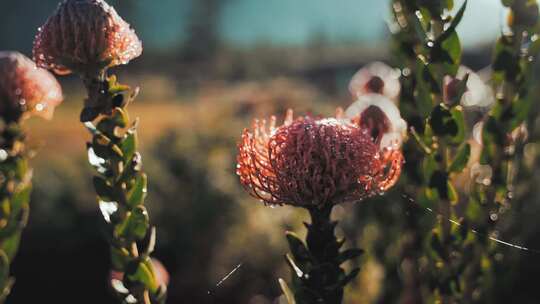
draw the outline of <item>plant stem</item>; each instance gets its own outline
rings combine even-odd
[[[307,208],[311,217],[311,224],[305,224],[308,230],[305,243],[292,232],[287,233],[292,256],[287,256],[287,260],[292,269],[293,275],[293,282],[294,298],[297,304],[310,304],[314,303],[337,304],[342,303],[344,287],[355,278],[359,271],[358,267],[347,274],[340,265],[346,261],[354,259],[362,254],[362,250],[354,249],[339,251],[345,240],[337,240],[334,232],[337,222],[330,220],[332,205],[328,204],[321,207],[315,206]],[[292,297],[287,286],[284,291],[288,296]]]
[[[337,222],[331,222],[330,217],[332,205],[320,209],[316,207],[308,209],[311,217],[311,224],[307,225],[308,232],[306,238],[307,247],[313,258],[317,264],[313,271],[309,274],[310,278],[306,281],[306,285],[309,289],[320,291],[318,302],[320,303],[337,304],[342,302],[343,294],[343,288],[338,288],[328,289],[330,287],[339,285],[340,277],[344,276],[344,270],[341,268],[338,260],[340,244],[333,233]]]
[[[31,189],[31,171],[29,168],[24,143],[25,136],[20,127],[18,122],[5,123],[0,133],[0,151],[5,157],[0,163],[0,174],[1,178],[0,187],[0,303],[4,303],[16,279],[9,277],[10,271],[10,265],[14,258],[18,250],[21,233],[27,223],[29,208],[29,204]]]
[[[135,97],[128,86],[117,83],[115,76],[107,77],[104,72],[95,77],[83,79],[88,92],[88,97],[85,101],[85,106],[81,114],[81,119],[92,135],[92,141],[88,142],[90,161],[97,170],[97,174],[94,178],[94,186],[98,196],[100,207],[107,225],[107,234],[111,247],[112,272],[121,274],[122,280],[111,278],[111,284],[118,297],[129,303],[128,298],[133,298],[139,303],[149,304],[156,303],[164,303],[166,287],[157,282],[150,256],[155,242],[155,229],[151,228],[148,214],[144,204],[146,194],[147,178],[142,169],[141,157],[137,149],[137,124],[129,121],[127,106]]]

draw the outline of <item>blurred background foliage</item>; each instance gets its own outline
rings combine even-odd
[[[146,47],[143,56],[118,72],[123,82],[142,87],[141,96],[131,108],[132,116],[139,116],[142,153],[150,184],[147,202],[152,221],[158,226],[158,244],[155,255],[170,271],[169,303],[283,303],[276,278],[289,276],[282,256],[288,251],[283,231],[289,228],[299,232],[307,214],[292,208],[267,208],[242,192],[235,173],[236,143],[243,128],[248,126],[254,117],[282,116],[289,106],[298,114],[332,115],[336,106],[346,107],[352,101],[347,92],[347,82],[357,69],[373,60],[390,61],[390,37],[385,20],[389,18],[389,1],[361,0],[326,1],[246,0],[119,0],[110,2],[137,31]],[[115,303],[107,289],[109,250],[98,228],[102,222],[91,186],[91,170],[86,163],[84,138],[88,135],[78,121],[78,113],[84,97],[83,89],[74,78],[63,79],[66,100],[51,123],[35,119],[28,126],[31,142],[38,152],[32,163],[34,170],[34,188],[29,228],[24,231],[20,252],[13,267],[17,282],[8,303],[31,303],[39,299],[54,299],[54,303]],[[338,232],[367,251],[362,260],[362,272],[347,291],[346,303],[390,303],[403,291],[398,248],[405,242],[403,228],[435,221],[434,215],[405,202],[398,192],[392,191],[385,196],[354,205],[343,205],[335,210],[335,216],[343,218]],[[540,235],[537,220],[540,210],[536,185],[540,182],[540,172],[536,163],[539,149],[538,134],[531,133],[532,143],[525,148],[525,167],[516,186],[519,199],[502,219],[500,235],[503,239],[540,249]],[[465,46],[463,63],[476,71],[489,65],[495,40],[505,19],[505,11],[498,0],[472,0],[458,29]],[[540,275],[540,255],[500,246],[500,253],[509,257],[497,272],[493,293],[499,303],[536,303],[540,295],[534,278]],[[0,49],[24,51],[28,56],[36,29],[56,6],[58,0],[2,0],[0,14]],[[239,263],[240,269],[218,288],[213,286]]]

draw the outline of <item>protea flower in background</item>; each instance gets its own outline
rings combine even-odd
[[[381,62],[374,62],[363,67],[354,74],[349,84],[349,90],[354,99],[366,94],[380,94],[385,96],[396,102],[398,100],[401,88],[400,79],[399,81],[400,73],[399,71]]]
[[[46,70],[36,67],[35,63],[25,56],[17,52],[8,52],[4,51],[0,53],[0,116],[7,122],[17,121],[22,118],[26,118],[33,115],[40,116],[47,119],[51,119],[55,108],[62,102],[63,98],[60,86],[52,74]]]
[[[308,209],[312,219],[311,224],[307,224],[308,231],[306,244],[290,231],[287,236],[292,253],[287,259],[294,273],[292,292],[282,280],[283,289],[289,299],[294,298],[297,303],[342,303],[343,287],[356,276],[358,268],[348,274],[339,266],[345,261],[361,255],[361,250],[351,249],[340,252],[341,242],[337,241],[334,234],[335,222],[330,221],[330,214],[333,206],[343,202],[356,202],[373,195],[383,193],[396,183],[400,175],[403,157],[400,151],[403,131],[406,127],[396,106],[387,98],[375,94],[360,99],[345,112],[338,110],[336,117],[326,118],[301,117],[294,119],[292,111],[288,111],[283,125],[276,127],[276,118],[272,117],[269,122],[255,120],[252,130],[244,130],[239,146],[237,173],[242,184],[250,194],[266,204],[275,205],[287,204]]]
[[[465,66],[460,66],[455,77],[448,76],[444,77],[443,95],[444,99],[447,104],[456,104],[458,103],[465,107],[482,111],[487,112],[495,102],[495,97],[492,88],[481,77],[481,76]],[[459,92],[461,86],[463,86],[464,92]],[[462,81],[467,81],[463,85]],[[459,100],[454,100],[459,97]]]
[[[55,12],[38,31],[34,44],[34,58],[39,66],[51,69],[60,74],[67,74],[74,72],[84,75],[93,76],[105,68],[125,64],[142,54],[142,45],[134,31],[117,13],[115,9],[102,0],[66,0],[60,4]]]
[[[34,115],[50,119],[56,106],[62,102],[62,93],[59,85],[53,75],[45,70],[37,68],[34,62],[18,52],[0,52],[0,118],[2,122],[0,126],[0,186],[0,200],[2,204],[2,212],[0,212],[0,272],[0,304],[4,302],[10,291],[15,279],[9,277],[11,262],[17,253],[22,231],[28,219],[32,172],[28,165],[29,152],[26,147],[25,138],[26,137],[21,125],[23,120]]]
[[[93,137],[87,145],[90,163],[97,169],[93,180],[103,218],[109,228],[107,237],[111,246],[111,272],[123,275],[121,280],[110,281],[121,303],[164,303],[166,296],[166,285],[164,280],[160,281],[155,266],[150,257],[155,245],[155,228],[151,227],[148,213],[144,205],[147,189],[147,177],[142,170],[141,156],[137,149],[137,125],[130,122],[127,105],[133,101],[139,91],[118,83],[114,75],[108,77],[107,72],[109,67],[127,63],[142,53],[141,43],[133,30],[104,0],[66,0],[60,4],[55,12],[39,30],[34,45],[34,56],[40,66],[62,73],[75,72],[82,77],[88,93],[80,118]]]

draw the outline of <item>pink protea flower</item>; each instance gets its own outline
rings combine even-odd
[[[38,31],[34,43],[34,58],[39,66],[53,70],[60,74],[67,74],[74,72],[87,76],[92,76],[105,68],[125,64],[142,54],[142,45],[134,31],[117,13],[115,9],[102,0],[66,0],[60,4],[55,12]]]
[[[17,52],[5,52],[0,52],[0,116],[7,121],[14,121],[34,115],[48,119],[52,118],[54,108],[62,102],[63,98],[61,88],[54,76],[46,70],[36,67],[35,63],[25,56]]]
[[[367,65],[356,72],[349,83],[349,90],[354,99],[366,94],[381,94],[397,102],[400,93],[401,87],[399,79],[400,72],[381,62],[374,62]]]
[[[347,201],[358,201],[370,196],[386,191],[395,184],[399,177],[403,160],[402,154],[397,146],[381,147],[379,137],[370,125],[363,122],[373,119],[384,119],[384,111],[380,117],[377,111],[371,110],[351,119],[343,117],[342,111],[338,111],[336,118],[317,119],[308,116],[294,119],[290,109],[283,125],[277,127],[275,117],[271,118],[270,122],[254,120],[252,131],[245,129],[238,147],[239,151],[237,172],[243,185],[251,195],[268,204],[286,204],[305,207],[317,206],[321,207],[326,204],[336,204]]]

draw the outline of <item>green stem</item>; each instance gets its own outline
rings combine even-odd
[[[358,249],[339,250],[345,241],[337,239],[334,233],[337,222],[331,220],[330,216],[333,205],[329,204],[320,208],[315,206],[307,209],[311,217],[311,224],[305,224],[308,230],[305,244],[294,234],[289,232],[287,236],[290,246],[292,257],[287,257],[293,271],[293,283],[294,297],[297,304],[311,304],[315,303],[338,304],[342,303],[345,286],[356,277],[359,271],[358,267],[347,274],[340,265],[346,261],[353,259],[361,255],[362,251]]]
[[[340,277],[344,276],[344,270],[341,268],[338,260],[340,244],[333,233],[337,222],[331,222],[330,217],[332,206],[330,205],[322,209],[314,208],[309,209],[311,220],[311,224],[307,225],[308,231],[306,238],[307,247],[313,258],[317,264],[313,271],[309,274],[310,278],[306,281],[306,285],[309,289],[321,291],[320,292],[318,301],[322,303],[337,304],[342,302],[343,294],[343,287],[330,288],[334,286],[339,286]]]
[[[92,140],[88,145],[99,161],[92,164],[97,168],[94,184],[102,211],[108,228],[108,237],[111,247],[112,271],[120,273],[123,278],[120,282],[114,279],[111,283],[119,298],[125,301],[129,298],[135,298],[137,302],[147,304],[164,303],[166,287],[157,282],[150,256],[155,239],[155,230],[150,227],[150,221],[144,202],[146,194],[147,178],[143,172],[141,158],[137,148],[137,135],[136,124],[130,124],[127,106],[133,99],[129,87],[117,83],[114,76],[108,77],[103,73],[96,77],[83,80],[88,91],[88,97],[81,115],[81,119],[92,134]],[[124,285],[119,288],[118,284]]]
[[[21,234],[27,223],[29,208],[29,204],[31,189],[31,170],[29,169],[24,144],[25,135],[22,131],[18,122],[6,123],[0,134],[0,151],[5,155],[5,159],[0,162],[0,175],[2,178],[0,184],[0,303],[4,303],[10,292],[15,280],[9,276],[10,272],[10,265],[14,258],[18,250]]]

